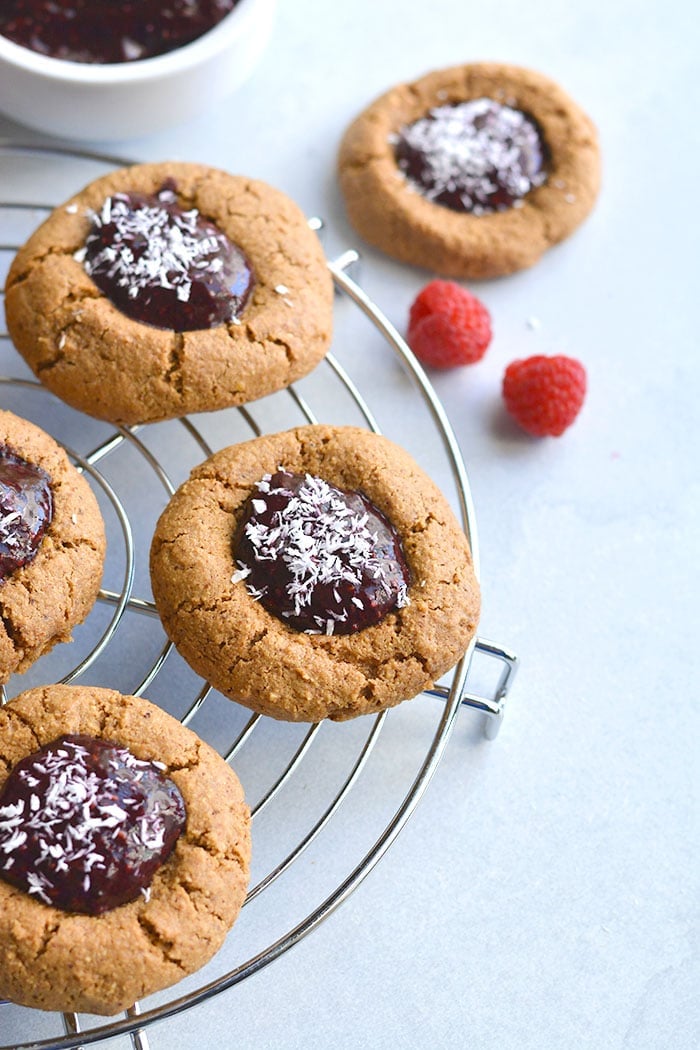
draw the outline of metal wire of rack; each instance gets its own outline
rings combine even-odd
[[[112,523],[110,548],[112,559],[92,620],[97,622],[76,631],[77,658],[48,654],[36,666],[44,681],[68,682],[122,671],[127,653],[130,692],[141,696],[171,680],[175,650],[163,637],[153,601],[139,593],[139,554],[134,532],[144,531],[140,507],[126,506],[139,469],[151,478],[139,485],[150,492],[154,478],[165,502],[177,485],[161,462],[163,449],[188,444],[193,463],[213,452],[202,422],[185,418],[172,423],[165,441],[151,440],[160,425],[127,428],[98,426],[55,400],[32,377],[0,377],[0,402],[20,414],[35,415],[45,429],[47,417],[82,442],[95,431],[99,436],[88,451],[80,453],[58,435],[76,466],[86,474]],[[0,1044],[0,1050],[70,1050],[124,1035],[136,1050],[148,1050],[147,1026],[174,1016],[234,987],[285,953],[326,919],[354,890],[387,851],[416,808],[442,756],[461,703],[484,713],[486,736],[496,736],[517,665],[515,656],[500,646],[479,637],[449,677],[449,681],[425,693],[430,719],[416,763],[388,812],[378,812],[366,850],[348,866],[333,871],[332,884],[311,902],[305,914],[281,932],[271,931],[244,959],[232,958],[226,949],[197,976],[176,987],[147,1005],[135,1004],[123,1017],[89,1024],[75,1014],[51,1015],[60,1031],[45,1035],[46,1015],[23,1010],[22,1043]],[[264,769],[268,777],[252,806],[255,847],[262,813],[281,806],[285,821],[295,802],[300,769],[311,764],[314,750],[322,747],[322,723],[304,728],[300,739],[291,727],[244,711],[225,700],[225,716],[205,717],[218,698],[209,685],[183,674],[194,697],[175,713],[186,726],[201,718],[225,760],[240,763],[261,736],[268,760],[270,732],[285,749],[280,770]],[[344,729],[343,743],[351,737],[329,797],[298,831],[294,842],[280,842],[281,857],[274,856],[263,875],[253,879],[243,911],[284,883],[283,877],[342,822],[337,817],[353,793],[358,793],[390,719],[409,704],[367,719],[359,732]],[[328,264],[338,291],[357,306],[396,353],[422,399],[437,432],[454,479],[459,509],[478,571],[478,548],[475,518],[465,467],[451,425],[426,375],[397,331],[349,273],[358,256],[352,249]],[[126,163],[121,158],[0,142],[0,187],[4,165],[66,163],[77,183],[86,164],[108,169]],[[18,216],[32,227],[57,204],[61,194],[52,184],[40,200],[0,199],[0,258],[13,254],[21,240],[4,229]],[[321,367],[328,373],[323,382],[338,383],[369,430],[380,432],[375,416],[361,391],[333,353]],[[489,697],[466,691],[467,676],[474,651],[498,662],[499,674]],[[309,424],[318,420],[298,384],[272,397]],[[133,661],[134,637],[146,634],[133,621],[152,623],[159,634],[154,650]],[[250,436],[264,432],[256,404],[230,410]],[[126,455],[130,465],[117,471],[122,488],[109,479],[108,466]],[[322,846],[324,859],[334,856],[332,839]],[[337,735],[327,744],[336,759],[340,740]],[[0,349],[10,344],[5,330],[1,330]],[[8,691],[1,687],[0,704],[8,700]],[[16,691],[33,682],[29,673]],[[17,1009],[0,1002],[0,1020],[3,1011]]]

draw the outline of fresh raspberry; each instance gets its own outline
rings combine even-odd
[[[506,369],[503,380],[503,396],[507,410],[523,429],[535,436],[559,436],[574,422],[582,406],[586,391],[586,373],[582,364],[577,360],[561,355],[550,357],[537,355],[526,359],[513,361]]]
[[[424,287],[412,304],[409,315],[408,342],[416,356],[424,363],[437,368],[447,368],[476,362],[483,356],[491,340],[491,325],[490,316],[485,306],[472,294],[453,281],[435,280]]]

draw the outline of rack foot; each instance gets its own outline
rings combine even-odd
[[[501,674],[495,687],[493,697],[484,697],[464,690],[459,703],[484,713],[484,733],[487,739],[496,739],[504,717],[505,702],[518,669],[518,659],[515,654],[494,643],[482,638],[477,638],[474,651],[498,660],[502,665]],[[427,693],[446,699],[449,695],[449,689],[444,686],[437,686]]]

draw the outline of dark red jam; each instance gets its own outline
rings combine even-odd
[[[398,534],[388,519],[361,492],[341,490],[314,476],[294,474],[281,469],[276,474],[263,476],[249,499],[234,545],[234,556],[239,567],[233,582],[244,580],[250,594],[270,612],[299,631],[326,634],[350,634],[379,622],[388,612],[408,605],[409,572]]]
[[[424,117],[402,129],[393,141],[397,163],[410,185],[431,201],[457,211],[479,215],[519,206],[526,194],[546,180],[546,147],[539,129],[533,118],[520,111],[487,98],[480,98],[456,104],[447,104],[430,110]]]
[[[236,320],[246,305],[254,283],[253,271],[244,254],[220,229],[194,209],[185,210],[179,205],[173,181],[169,180],[155,196],[134,192],[116,194],[105,201],[99,214],[95,215],[83,249],[76,255],[94,282],[121,312],[133,319],[156,327],[180,332],[213,327]]]
[[[119,63],[152,57],[181,47],[201,36],[218,23],[236,6],[239,0],[2,0],[0,7],[0,33],[20,45],[50,57],[85,63]]]
[[[98,915],[143,895],[147,897],[154,874],[170,855],[186,821],[185,805],[176,784],[163,776],[159,763],[139,760],[125,747],[84,735],[64,735],[18,763],[13,769],[0,796],[0,877],[46,904],[67,911]]]
[[[33,560],[53,517],[53,497],[49,476],[43,469],[22,459],[6,446],[0,446],[0,583],[12,573]]]

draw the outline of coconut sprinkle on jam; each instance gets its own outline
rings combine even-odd
[[[213,327],[235,321],[246,305],[254,283],[252,269],[243,252],[213,223],[204,218],[196,208],[185,210],[179,205],[174,182],[169,179],[154,196],[135,192],[114,194],[106,199],[100,211],[96,213],[84,246],[74,256],[105,295],[127,316],[151,325],[180,332]]]
[[[175,784],[163,776],[159,763],[139,760],[125,747],[84,735],[64,735],[21,761],[13,769],[0,795],[0,878],[46,904],[68,911],[97,915],[147,893],[154,874],[170,854],[185,823],[185,804]]]
[[[316,476],[295,474],[280,468],[274,475],[265,475],[258,483],[249,500],[233,548],[238,567],[232,582],[243,582],[252,597],[294,629],[314,634],[349,634],[379,622],[389,612],[407,606],[410,577],[400,539],[391,522],[361,492],[341,490]]]
[[[398,166],[410,185],[429,200],[457,211],[480,215],[520,206],[524,197],[532,190],[546,181],[547,174],[545,168],[546,148],[539,130],[533,119],[519,110],[487,98],[479,98],[455,104],[445,104],[430,110],[426,116],[407,126],[391,138]]]
[[[52,521],[54,509],[53,495],[49,476],[42,468],[25,460],[16,454],[7,445],[0,445],[0,583],[18,569],[32,561],[36,556],[42,540]]]

